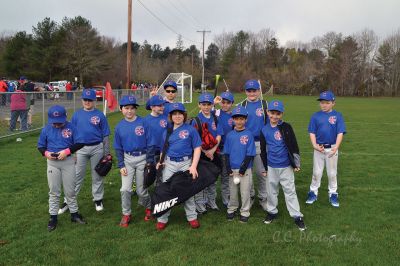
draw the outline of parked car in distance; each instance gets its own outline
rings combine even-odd
[[[49,85],[54,89],[52,90],[57,90],[61,92],[65,92],[66,90],[66,85],[68,81],[64,80],[60,81],[55,81],[49,82]]]
[[[96,99],[97,101],[101,101],[103,100],[106,87],[101,85],[97,85],[95,86],[91,86],[93,87],[91,88],[96,90]]]

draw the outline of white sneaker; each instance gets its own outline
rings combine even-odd
[[[68,203],[64,202],[61,207],[58,211],[58,213],[59,215],[65,213],[69,209],[67,204]]]
[[[104,210],[104,206],[103,205],[102,200],[98,200],[100,201],[95,201],[95,205],[96,211],[97,211],[99,212]]]

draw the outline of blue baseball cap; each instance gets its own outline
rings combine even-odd
[[[284,106],[282,102],[278,100],[273,100],[268,103],[268,110],[271,111],[276,110],[274,111],[284,112]]]
[[[186,112],[185,106],[181,103],[171,103],[173,104],[169,104],[168,109],[168,113],[170,113],[176,111]]]
[[[96,91],[93,89],[85,89],[82,91],[82,95],[81,98],[84,99],[92,100],[92,101],[96,100]]]
[[[146,108],[147,110],[151,110],[151,106],[155,106],[164,104],[166,102],[163,98],[163,97],[159,95],[154,95],[156,96],[152,96],[146,103]]]
[[[207,93],[203,93],[199,96],[198,101],[199,103],[208,102],[213,104],[214,100],[214,98],[211,94]]]
[[[172,87],[176,90],[177,90],[177,86],[176,82],[175,82],[171,80],[170,80],[166,82],[163,87],[164,87],[165,90],[167,87]]]
[[[248,115],[248,113],[245,107],[241,106],[237,106],[232,112],[231,116],[233,117],[238,116],[243,116],[247,117]]]
[[[223,99],[230,101],[232,104],[234,101],[234,97],[232,93],[228,92],[223,92],[220,97]]]
[[[260,89],[260,85],[258,81],[253,79],[251,80],[246,81],[245,86],[245,90],[256,90]]]
[[[51,106],[48,110],[48,123],[52,124],[55,123],[65,123],[67,119],[67,115],[66,110],[63,106],[57,105],[53,105],[55,106]]]
[[[25,80],[28,79],[24,76],[20,76],[19,80]]]
[[[323,92],[322,92],[317,100],[320,101],[324,100],[327,101],[335,101],[335,97],[332,91],[325,91]]]
[[[137,104],[136,99],[134,96],[130,95],[126,95],[122,97],[119,102],[120,106],[126,106],[128,105],[139,106],[139,104]]]

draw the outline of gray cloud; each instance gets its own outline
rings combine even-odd
[[[226,31],[250,30],[256,32],[266,27],[274,30],[282,45],[289,40],[296,40],[306,42],[329,31],[341,32],[345,35],[350,35],[367,27],[375,31],[378,36],[383,38],[400,27],[400,17],[397,13],[400,9],[400,0],[335,0],[297,0],[249,0],[245,1],[213,0],[140,0],[143,4],[153,12],[165,23],[184,36],[184,46],[188,47],[194,40],[197,47],[201,41],[201,34],[195,31],[204,28],[213,32],[206,37],[207,45],[212,40],[214,35]],[[23,0],[2,0],[2,14],[0,18],[0,32],[25,30],[30,33],[33,26],[47,17],[59,22],[66,16],[71,17],[81,15],[91,21],[93,26],[103,35],[115,38],[118,42],[125,42],[127,34],[127,0],[37,0],[33,1]],[[158,43],[164,46],[175,46],[177,36],[146,11],[137,0],[133,0],[133,41],[142,42],[147,39],[151,44]]]

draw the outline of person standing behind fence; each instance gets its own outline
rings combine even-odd
[[[85,144],[84,147],[77,152],[76,171],[77,180],[76,185],[76,193],[78,195],[82,186],[86,172],[86,167],[89,159],[90,163],[92,180],[92,193],[96,211],[103,211],[104,183],[104,177],[100,176],[95,170],[95,167],[103,156],[110,154],[110,145],[109,141],[110,129],[106,118],[102,112],[95,108],[96,94],[95,90],[91,89],[85,89],[82,93],[82,102],[83,108],[76,111],[72,116],[71,123],[78,129],[77,138],[80,142]],[[66,201],[59,210],[59,214],[64,213],[68,208]]]
[[[67,96],[67,100],[72,100],[73,96],[72,90],[72,86],[71,82],[67,82],[66,87]]]
[[[21,121],[21,130],[25,131],[26,129],[27,131],[27,120],[28,112],[27,105],[26,101],[27,101],[25,93],[18,88],[11,96],[11,101],[10,108],[11,112],[10,125],[10,131],[14,131],[16,127],[16,123],[18,118],[19,117]]]
[[[7,92],[8,87],[6,82],[6,78],[3,77],[0,81],[0,105],[4,105],[5,107],[6,103],[6,99],[7,97],[5,93],[6,92]]]

